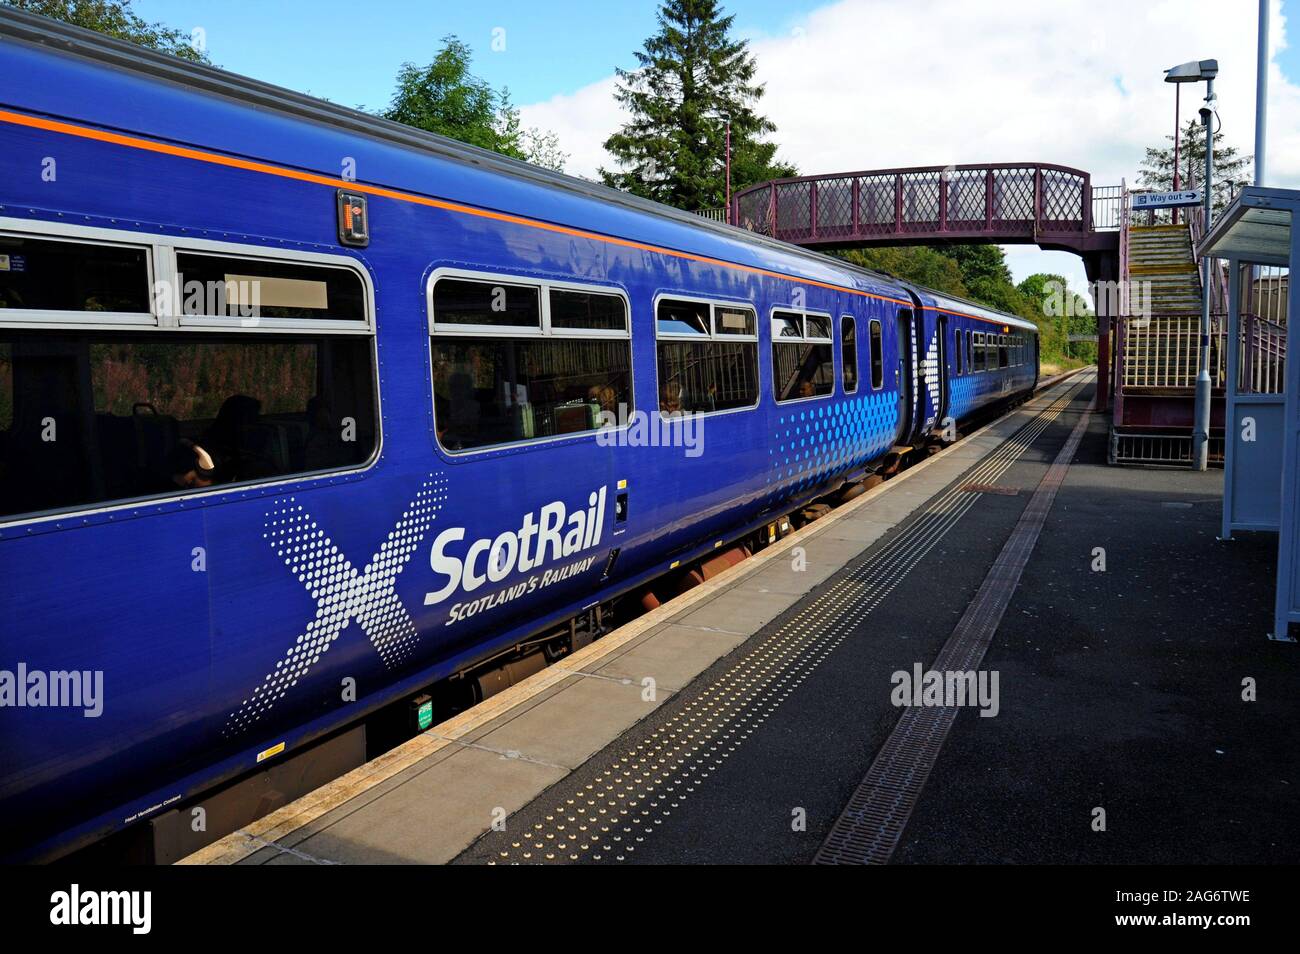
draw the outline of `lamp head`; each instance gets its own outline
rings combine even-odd
[[[1165,82],[1175,83],[1198,82],[1212,80],[1217,76],[1218,64],[1215,58],[1184,63],[1169,69],[1165,70]]]

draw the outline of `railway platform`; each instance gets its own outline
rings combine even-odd
[[[1289,710],[1300,684],[1296,647],[1268,640],[1276,538],[1261,535],[1218,541],[1222,473],[1108,468],[1108,422],[1091,411],[1096,375],[1086,371],[1046,389],[1027,404],[707,582],[487,701],[185,859],[188,864],[513,863],[1102,862],[1109,863],[1296,862],[1300,731]],[[928,697],[932,672],[947,687],[969,672],[967,698]]]

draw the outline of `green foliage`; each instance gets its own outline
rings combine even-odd
[[[1097,334],[1097,321],[1086,299],[1069,288],[1066,280],[1062,275],[1038,273],[1029,276],[1018,285],[1017,289],[1031,310],[1029,316],[1039,325],[1042,353],[1058,361],[1063,357],[1094,363],[1097,356],[1097,344],[1093,342],[1068,342],[1068,334]]]
[[[920,284],[937,291],[956,296],[969,297],[969,293],[963,281],[960,268],[953,258],[936,249],[923,246],[907,247],[868,248],[838,252],[839,256],[853,264]]]
[[[1035,274],[1015,285],[1001,248],[995,245],[956,245],[938,248],[921,246],[854,250],[836,253],[848,262],[928,287],[941,293],[962,297],[1035,322],[1040,329],[1040,352],[1044,363],[1074,364],[1096,360],[1096,344],[1089,342],[1067,343],[1067,334],[1096,334],[1096,320],[1085,298],[1070,289],[1062,275]]]
[[[443,38],[444,45],[429,65],[421,67],[409,62],[402,64],[396,77],[397,85],[391,104],[381,113],[385,118],[562,172],[567,155],[561,151],[555,133],[522,127],[518,110],[512,105],[507,88],[498,92],[485,80],[471,72],[472,49],[453,34]]]
[[[1222,131],[1214,135],[1214,185],[1213,207],[1216,214],[1229,204],[1233,195],[1252,180],[1253,157],[1240,154],[1236,148],[1223,143]],[[1190,119],[1182,131],[1179,150],[1180,188],[1191,188],[1190,182],[1201,183],[1204,177],[1205,149],[1205,128],[1198,122]],[[1170,191],[1173,187],[1173,136],[1166,136],[1169,146],[1147,148],[1139,175],[1139,186],[1160,191]]]
[[[694,210],[722,207],[726,198],[726,125],[730,119],[733,191],[760,181],[796,174],[793,166],[775,160],[776,146],[762,138],[776,129],[771,122],[754,111],[764,87],[753,82],[756,65],[745,41],[729,37],[734,17],[723,14],[717,0],[665,0],[658,13],[658,32],[646,40],[635,70],[618,70],[617,100],[628,110],[632,118],[603,144],[620,166],[615,170],[600,169],[605,184],[680,208]]]
[[[131,0],[0,0],[5,5],[61,21],[195,62],[210,63],[207,53],[191,45],[190,36],[183,31],[157,23],[150,23],[137,16],[131,8]]]

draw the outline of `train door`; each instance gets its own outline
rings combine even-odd
[[[914,314],[912,309],[904,308],[899,310],[896,319],[898,356],[896,377],[897,393],[897,430],[894,444],[904,444],[909,440],[913,431],[916,387],[916,364],[915,341],[913,324]]]
[[[935,409],[935,428],[941,430],[949,413],[951,372],[948,366],[950,355],[948,346],[950,342],[949,321],[948,316],[937,313],[936,358],[933,368],[933,373],[937,379],[937,405]]]

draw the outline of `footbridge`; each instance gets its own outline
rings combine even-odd
[[[824,250],[902,245],[995,244],[1035,244],[1044,249],[1072,252],[1082,257],[1089,282],[1120,279],[1120,222],[1123,186],[1093,186],[1089,172],[1049,163],[1022,162],[914,167],[791,177],[757,184],[736,193],[724,215],[731,224],[802,246]],[[1095,303],[1099,326],[1099,395],[1108,395],[1109,335],[1110,328],[1109,295],[1101,295]]]

